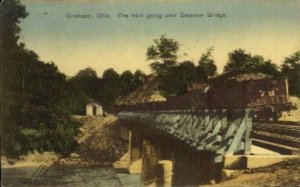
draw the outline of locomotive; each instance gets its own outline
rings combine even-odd
[[[235,70],[210,78],[207,83],[194,83],[187,85],[187,90],[185,94],[180,96],[168,96],[166,101],[153,102],[134,104],[136,105],[116,105],[112,108],[114,112],[118,112],[122,110],[127,110],[131,111],[136,110],[184,110],[193,109],[197,110],[202,109],[226,109],[229,111],[233,109],[245,108],[249,108],[253,110],[253,119],[277,121],[283,111],[288,111],[296,108],[289,102],[288,83],[286,79],[274,78],[258,73],[252,73],[245,71]]]

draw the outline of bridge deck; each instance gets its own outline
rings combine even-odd
[[[211,151],[216,153],[215,162],[221,162],[224,155],[239,153],[246,154],[250,154],[251,141],[250,137],[250,133],[252,129],[252,120],[250,116],[250,110],[246,109],[247,110],[235,110],[229,118],[227,110],[204,110],[164,111],[123,111],[118,114],[119,119],[125,122],[134,129],[134,124],[144,128],[154,129],[171,137],[177,141],[179,141],[189,147],[198,151]]]

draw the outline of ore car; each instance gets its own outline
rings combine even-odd
[[[174,110],[197,109],[229,109],[237,109],[248,108],[253,109],[254,119],[267,120],[271,120],[276,121],[281,115],[283,111],[288,111],[291,109],[295,109],[288,100],[289,95],[288,92],[288,82],[284,79],[277,79],[258,73],[251,73],[244,71],[232,71],[214,77],[209,79],[208,83],[194,83],[187,86],[187,91],[184,95],[178,96],[171,96],[167,97],[167,101],[142,103],[143,104],[127,105],[115,105],[112,109],[116,112],[124,110]]]
[[[251,73],[244,71],[232,71],[215,77],[210,79],[208,85],[209,89],[207,92],[207,97],[202,99],[207,99],[205,108],[217,109],[218,108],[232,109],[237,108],[248,108],[253,109],[254,113],[254,118],[268,120],[277,120],[281,115],[283,111],[289,111],[292,107],[291,103],[288,100],[288,83],[286,79],[275,79],[266,75],[257,73],[258,74]],[[189,92],[194,92],[195,90],[188,89],[191,91]]]

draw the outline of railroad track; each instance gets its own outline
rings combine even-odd
[[[262,147],[278,152],[282,154],[298,154],[300,151],[300,122],[291,122],[287,121],[279,122],[264,122],[258,121],[260,122],[253,122],[252,140],[253,144]]]

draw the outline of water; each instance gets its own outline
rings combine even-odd
[[[104,167],[94,166],[88,167],[60,166],[58,167],[56,166],[41,172],[39,168],[28,167],[12,168],[7,168],[1,169],[1,180],[2,186],[9,187],[29,186],[33,186],[37,187],[39,186],[48,187],[56,186],[54,187],[77,186],[108,187],[137,186],[141,186],[141,176],[137,174],[116,173],[114,169],[110,167]]]

